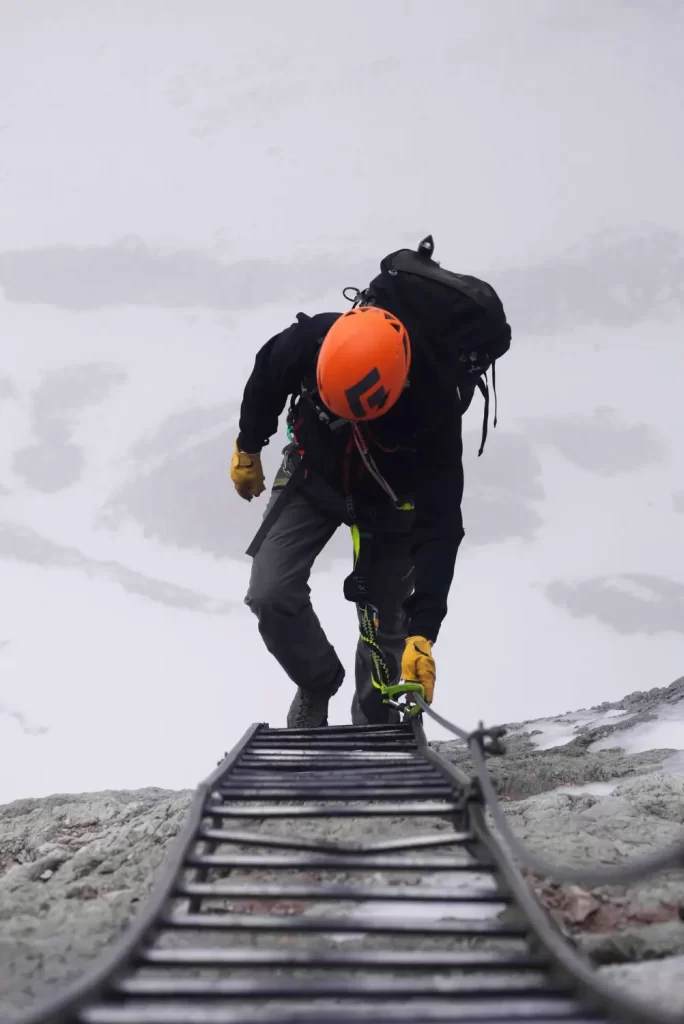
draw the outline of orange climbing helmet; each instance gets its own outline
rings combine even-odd
[[[410,341],[406,329],[399,319],[384,309],[374,306],[358,306],[342,314],[329,329],[320,348],[317,364],[317,385],[320,396],[326,407],[336,415],[348,420],[359,421],[374,419],[386,413],[399,398],[407,380],[411,359]]]

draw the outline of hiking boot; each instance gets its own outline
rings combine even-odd
[[[287,728],[315,728],[328,726],[328,706],[330,694],[297,688],[297,692],[292,702],[287,715]]]

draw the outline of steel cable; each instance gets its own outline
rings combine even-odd
[[[492,778],[486,763],[482,742],[479,734],[469,734],[434,711],[420,696],[413,694],[412,697],[424,713],[467,744],[487,808],[509,849],[526,868],[558,882],[571,882],[589,885],[619,885],[637,881],[663,870],[684,868],[684,839],[658,852],[634,858],[625,864],[607,867],[578,867],[567,864],[556,864],[531,850],[516,836],[501,807]]]

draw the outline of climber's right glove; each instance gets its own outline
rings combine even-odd
[[[436,675],[435,662],[432,653],[432,641],[417,635],[407,637],[401,665],[401,677],[403,681],[423,684],[426,702],[431,703],[433,699]]]
[[[253,497],[258,497],[265,489],[264,475],[261,460],[260,453],[248,453],[240,451],[236,440],[230,468],[230,475],[238,494],[247,501],[251,501]]]

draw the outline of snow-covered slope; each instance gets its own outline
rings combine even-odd
[[[255,621],[242,604],[250,567],[244,554],[264,504],[240,502],[229,483],[228,468],[241,391],[257,348],[301,309],[342,308],[341,287],[366,282],[385,253],[432,230],[444,265],[488,276],[502,294],[514,331],[514,348],[499,367],[500,423],[478,461],[479,404],[469,413],[466,436],[466,530],[446,624],[437,648],[439,710],[465,724],[552,714],[665,682],[681,674],[684,582],[679,558],[684,510],[681,368],[683,202],[672,164],[677,136],[666,125],[676,106],[677,32],[657,7],[611,5],[594,13],[549,12],[453,4],[420,13],[380,2],[363,11],[364,33],[347,7],[329,24],[319,4],[257,4],[249,13],[217,4],[147,5],[145,17],[125,4],[97,15],[75,0],[60,6],[9,3],[0,41],[0,86],[9,99],[2,126],[3,170],[0,217],[0,800],[65,791],[146,785],[190,787],[255,718],[281,725],[293,691],[259,641]],[[349,669],[353,664],[355,616],[340,594],[350,546],[342,530],[321,560],[311,585],[321,617]],[[332,721],[348,719],[350,680],[332,704]],[[382,130],[358,130],[370,107],[382,114]],[[580,61],[584,75],[569,94],[562,78]],[[629,36],[632,48],[615,57],[615,32]],[[279,450],[275,440],[265,455],[271,473]]]
[[[617,702],[605,702],[591,708],[510,726],[510,734],[514,746],[536,752],[564,748],[569,756],[583,755],[583,771],[590,777],[594,754],[618,750],[629,757],[651,751],[667,752],[661,756],[663,768],[674,775],[684,775],[684,676],[665,688],[653,688],[644,692],[636,692]],[[601,777],[599,781],[589,782],[571,791],[612,792],[616,787],[620,772],[613,778]]]

